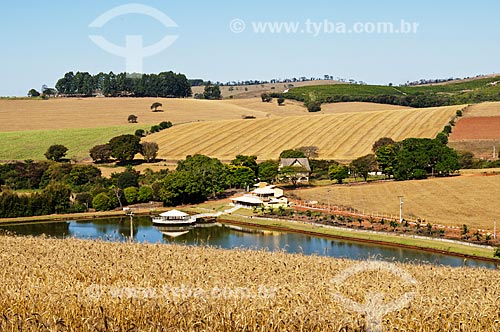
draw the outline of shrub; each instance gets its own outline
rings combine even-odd
[[[135,136],[140,137],[144,137],[145,135],[145,130],[141,129],[137,129],[134,134]]]
[[[62,159],[66,154],[68,150],[65,146],[61,145],[53,145],[48,148],[48,149],[46,153],[44,154],[45,156],[48,160],[52,160],[58,162],[62,160]]]
[[[448,135],[446,133],[442,132],[440,133],[436,136],[436,139],[440,141],[443,145],[447,145],[448,143]]]
[[[131,123],[137,123],[137,118],[139,118],[135,115],[132,114],[128,116],[128,122]]]
[[[494,252],[494,257],[496,257],[500,258],[500,247],[497,247]]]
[[[462,117],[463,115],[463,114],[462,110],[457,110],[456,113],[457,117]]]
[[[111,149],[111,155],[118,160],[122,162],[125,161],[129,161],[133,160],[135,155],[141,151],[140,139],[136,136],[132,135],[122,135],[115,137],[110,140],[109,145]]]
[[[95,162],[108,162],[110,161],[112,152],[109,144],[105,144],[101,145],[97,145],[92,148],[89,152],[90,152],[90,156],[94,161]]]
[[[306,103],[306,106],[309,112],[317,112],[321,111],[321,103],[316,101],[313,101]]]
[[[147,162],[153,162],[156,158],[158,153],[159,147],[157,143],[155,142],[144,142],[142,143],[141,144],[141,153],[144,157]]]
[[[168,121],[164,121],[160,123],[159,126],[161,130],[166,129],[167,129],[173,126],[172,122]]]
[[[267,93],[263,93],[262,92],[261,97],[262,102],[271,102],[273,98],[268,94]]]
[[[138,189],[135,187],[126,187],[123,192],[126,200],[129,204],[133,204],[137,202],[138,198]]]
[[[137,201],[140,202],[148,202],[153,199],[153,190],[151,187],[147,186],[141,186],[139,190],[137,196]]]
[[[277,101],[279,106],[282,106],[284,104],[285,100],[284,98],[280,97]]]
[[[159,125],[155,125],[151,127],[150,132],[151,133],[155,133],[161,131],[161,129]]]
[[[110,198],[107,194],[103,193],[101,193],[94,197],[92,201],[92,205],[96,210],[97,211],[107,211],[111,209],[112,207],[112,202]]]

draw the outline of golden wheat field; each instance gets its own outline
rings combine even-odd
[[[316,115],[263,119],[217,121],[201,123],[194,123],[176,126],[160,133],[147,136],[146,141],[156,141],[160,145],[159,157],[169,160],[176,159],[184,159],[187,155],[201,153],[224,160],[232,160],[236,154],[257,155],[259,160],[276,159],[282,150],[311,145],[319,147],[319,158],[343,160],[351,160],[371,152],[372,144],[381,137],[388,136],[396,140],[401,140],[408,137],[434,137],[462,106],[438,108],[399,110],[323,115]]]
[[[486,102],[478,104],[472,105],[468,107],[466,112],[464,112],[464,118],[473,117],[481,117],[500,116],[500,102]]]
[[[459,176],[461,177],[442,178],[414,181],[376,183],[359,186],[350,186],[346,185],[314,188],[294,191],[295,195],[305,200],[315,200],[326,204],[328,199],[327,189],[331,189],[330,196],[331,204],[355,208],[366,213],[390,214],[399,217],[399,196],[404,196],[403,216],[424,219],[433,224],[456,226],[467,224],[470,228],[479,229],[493,230],[494,219],[498,218],[497,197],[500,197],[500,176]]]
[[[206,100],[183,99],[147,98],[60,98],[47,100],[14,100],[0,99],[0,132],[28,130],[41,130],[106,127],[126,125],[129,114],[137,115],[139,124],[148,125],[158,124],[162,121],[170,121],[176,124],[191,122],[236,119],[240,119],[244,116],[252,116],[260,118],[307,115],[307,110],[301,102],[287,100],[283,106],[278,106],[276,100],[270,103],[263,103],[260,98],[254,98],[210,101]],[[404,109],[404,107],[367,103],[339,103],[337,104],[324,104],[323,111],[317,114],[325,114],[351,112],[360,112],[397,109]],[[155,102],[163,103],[162,112],[152,112],[150,106]],[[25,121],[18,121],[21,116]]]
[[[128,124],[127,118],[131,114],[138,116],[138,123],[150,125],[159,123],[163,121],[170,121],[174,123],[180,123],[198,121],[233,119],[240,119],[244,115],[249,115],[257,117],[266,117],[268,113],[220,101],[215,101],[188,99],[136,98],[60,98],[62,99],[39,100],[0,100],[0,132],[9,131],[45,130],[56,129],[108,127]],[[150,106],[155,102],[163,103],[163,112],[152,112]],[[21,117],[24,121],[19,121]]]
[[[70,239],[19,238],[1,236],[0,263],[2,267],[0,289],[0,330],[5,331],[363,331],[379,327],[389,331],[498,331],[500,325],[498,309],[500,305],[500,270],[457,268],[422,265],[358,262],[349,260],[258,251],[232,250],[173,245],[151,244],[110,243]],[[378,321],[382,326],[373,325]]]

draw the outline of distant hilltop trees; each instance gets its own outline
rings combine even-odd
[[[67,97],[88,97],[95,96],[118,97],[155,97],[178,98],[189,97],[192,95],[191,84],[184,74],[176,73],[170,71],[157,74],[129,74],[125,73],[115,74],[113,72],[107,73],[100,73],[96,75],[92,75],[87,72],[79,72],[75,73],[71,72],[66,73],[63,78],[59,79],[55,87],[59,95]]]

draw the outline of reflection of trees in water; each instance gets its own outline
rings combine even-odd
[[[112,218],[108,218],[85,220],[76,221],[75,223],[78,225],[89,225],[89,227],[92,227],[95,233],[99,237],[104,237],[109,236],[113,237],[128,238],[130,235],[130,219],[127,215],[122,217]],[[139,227],[145,226],[147,227],[151,226],[151,217],[133,217],[133,226],[134,238],[138,231]]]
[[[7,226],[0,227],[2,229],[13,233],[17,235],[28,236],[34,235],[36,236],[44,234],[51,237],[56,237],[60,238],[69,236],[69,222],[52,222],[48,223],[43,223],[23,224],[19,225]]]

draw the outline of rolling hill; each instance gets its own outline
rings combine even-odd
[[[435,137],[462,106],[452,106],[439,108],[377,111],[372,112],[298,116],[264,119],[212,121],[179,125],[159,133],[146,137],[146,141],[156,141],[160,146],[159,157],[169,160],[183,159],[188,155],[199,153],[225,160],[232,160],[236,154],[249,154],[258,156],[258,160],[276,159],[282,150],[311,145],[319,147],[319,158],[342,160],[351,160],[371,152],[371,146],[379,138],[389,136],[396,140],[401,140],[408,137]]]
[[[317,101],[324,103],[354,101],[375,102],[387,104],[393,104],[416,107],[430,107],[461,104],[469,104],[490,101],[500,101],[500,76],[481,78],[474,80],[469,80],[446,84],[427,85],[415,86],[391,86],[369,85],[358,85],[346,84],[311,86],[293,88],[289,92],[282,94],[286,98],[305,102],[312,101]]]

